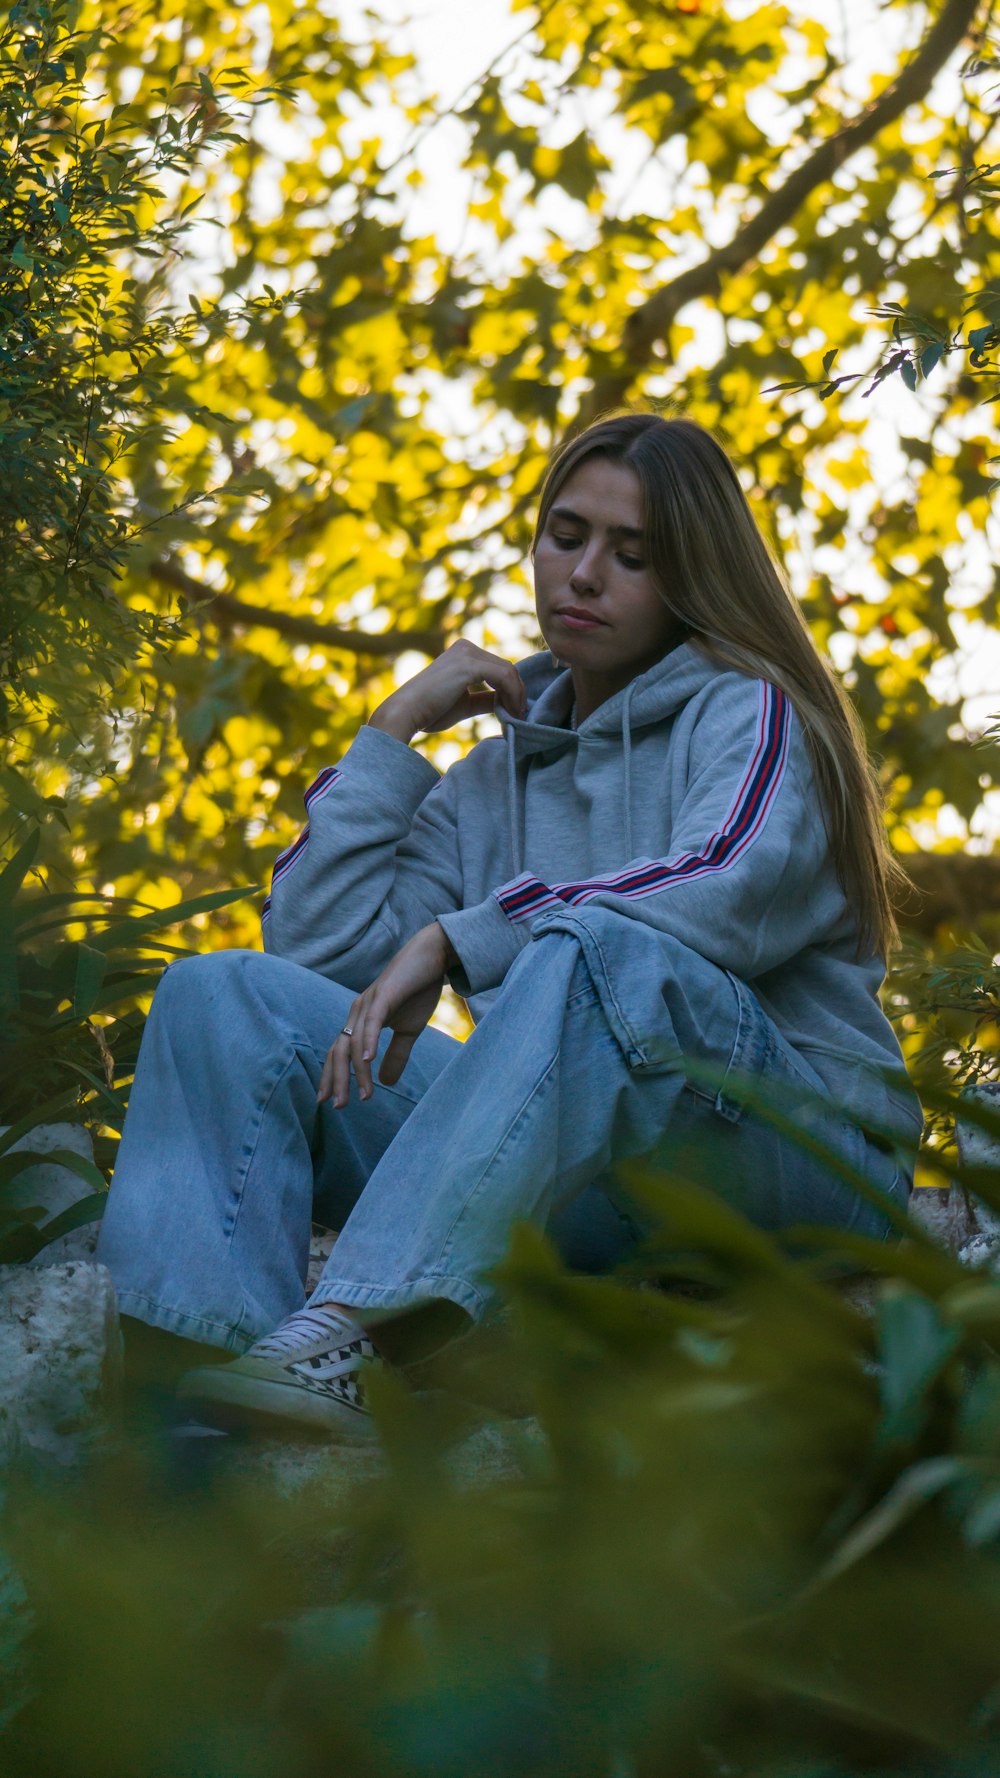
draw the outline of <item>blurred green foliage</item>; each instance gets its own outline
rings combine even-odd
[[[266,1453],[211,1449],[203,1468],[133,1438],[75,1481],[27,1477],[12,1489],[6,1527],[26,1603],[12,1614],[23,1699],[0,1744],[9,1772],[112,1778],[315,1778],[334,1770],[376,1778],[818,1778],[986,1778],[1000,1746],[1000,1284],[914,1237],[897,1245],[836,1235],[798,1259],[711,1196],[677,1179],[633,1170],[628,1183],[657,1221],[647,1254],[608,1279],[568,1275],[542,1235],[522,1226],[501,1271],[508,1317],[448,1349],[418,1395],[389,1377],[375,1393],[382,1460],[331,1445],[299,1487],[277,1486]],[[874,1318],[858,1312],[829,1278],[832,1261],[847,1258],[882,1277]],[[681,1278],[697,1253],[701,1279],[680,1289],[663,1257],[673,1248]]]
[[[992,496],[995,302],[990,290],[992,168],[979,151],[991,121],[984,7],[940,8],[977,32],[978,61],[957,30],[942,99],[927,84],[864,152],[804,188],[782,226],[632,352],[629,320],[785,181],[888,85],[891,65],[851,98],[822,21],[766,1],[737,16],[698,0],[549,0],[449,117],[376,21],[354,42],[325,8],[165,3],[108,17],[92,5],[25,0],[0,20],[0,188],[10,225],[0,241],[0,636],[4,666],[3,950],[8,1118],[85,1112],[111,1148],[140,1026],[126,989],[149,984],[167,954],[158,923],[225,900],[217,883],[254,881],[301,824],[301,790],[392,685],[392,663],[468,629],[490,647],[533,642],[525,561],[532,500],[550,448],[592,392],[623,376],[633,399],[680,406],[728,440],[776,553],[792,568],[818,642],[837,650],[882,765],[897,844],[909,852],[946,802],[969,821],[995,774],[928,671],[955,643],[955,610],[992,618],[996,587],[974,557]],[[441,1360],[442,1394],[413,1397],[386,1382],[377,1399],[387,1461],[350,1490],[335,1448],[320,1480],[290,1497],[226,1451],[201,1474],[166,1441],[126,1440],[82,1477],[13,1477],[5,1512],[3,1768],[18,1778],[320,1778],[339,1764],[359,1778],[665,1778],[994,1778],[999,1742],[1000,1288],[919,1239],[877,1246],[835,1234],[797,1258],[680,1180],[634,1179],[660,1223],[646,1259],[612,1280],[569,1277],[540,1236],[520,1231],[503,1274],[510,1324]],[[983,1073],[997,1044],[979,1012],[996,994],[989,949],[934,979],[900,978],[896,1001],[908,1047]],[[916,406],[890,482],[860,412],[835,401],[853,368],[907,380]],[[447,126],[469,188],[463,228],[421,208],[420,141]],[[856,1312],[823,1273],[835,1257],[885,1276],[875,1320]],[[629,204],[607,146],[606,117],[652,175],[656,209]],[[231,908],[213,928],[226,943],[255,942],[249,911]],[[390,149],[371,116],[377,102],[413,133]],[[937,24],[930,7],[904,0],[910,41]],[[688,1286],[662,1288],[672,1247]],[[505,1453],[470,1480],[468,1452]]]

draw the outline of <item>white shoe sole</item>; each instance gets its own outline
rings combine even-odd
[[[219,1365],[193,1370],[181,1378],[177,1391],[179,1400],[202,1403],[232,1412],[238,1419],[251,1414],[297,1426],[344,1442],[369,1443],[377,1440],[378,1435],[370,1413],[299,1385],[245,1375],[234,1365]]]

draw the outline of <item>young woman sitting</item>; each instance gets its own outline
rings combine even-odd
[[[593,424],[556,456],[542,490],[532,557],[543,651],[516,665],[461,640],[391,695],[304,794],[309,824],[277,861],[263,916],[264,952],[225,951],[173,963],[158,988],[145,1034],[97,1256],[111,1268],[125,1316],[239,1358],[194,1370],[181,1385],[187,1399],[251,1415],[277,1415],[350,1438],[370,1433],[362,1373],[429,1315],[451,1330],[496,1306],[491,1275],[517,1218],[545,1226],[573,1266],[610,1267],[643,1235],[641,1216],[617,1183],[614,1164],[629,1156],[708,1156],[707,1183],[765,1229],[833,1222],[881,1238],[891,1227],[882,1209],[841,1182],[820,1151],[850,1163],[887,1202],[905,1206],[911,1180],[895,1149],[913,1148],[921,1116],[878,996],[892,933],[890,852],[858,724],[776,569],[725,451],[691,421],[630,413]],[[494,709],[502,729],[441,775],[409,742]],[[467,999],[477,1024],[464,1044],[428,1026],[446,979]],[[746,1083],[779,1097],[818,1145],[798,1145],[747,1103]],[[313,1216],[341,1232],[308,1303],[303,1285]]]

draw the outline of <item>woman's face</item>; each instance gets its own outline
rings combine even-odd
[[[643,554],[643,512],[639,480],[628,465],[596,457],[585,460],[563,485],[553,503],[536,546],[534,560],[536,606],[540,629],[550,651],[572,669],[578,721],[657,661],[680,640],[682,626],[657,593]]]

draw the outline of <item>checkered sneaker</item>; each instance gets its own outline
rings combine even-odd
[[[258,1417],[293,1422],[302,1428],[334,1438],[370,1441],[376,1434],[364,1393],[363,1370],[381,1362],[363,1328],[350,1317],[326,1307],[300,1310],[232,1363],[199,1368],[184,1375],[177,1391],[181,1399],[222,1414],[226,1421]]]

